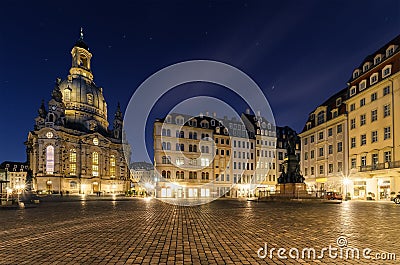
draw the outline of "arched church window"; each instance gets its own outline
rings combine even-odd
[[[53,174],[54,172],[54,147],[51,145],[50,145],[46,147],[46,173],[49,174]]]
[[[99,156],[98,152],[93,152],[92,155],[92,175],[95,176],[99,176]]]
[[[70,101],[71,99],[71,90],[67,88],[64,90],[64,100],[66,101]]]
[[[110,175],[111,177],[115,177],[116,171],[116,160],[115,155],[111,155],[110,160]]]
[[[70,175],[76,175],[76,166],[77,158],[77,154],[75,149],[71,149],[69,153],[70,153],[69,156],[69,160],[70,164],[69,167],[70,171]]]

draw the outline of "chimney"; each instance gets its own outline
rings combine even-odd
[[[216,118],[216,112],[213,112],[213,117]]]
[[[209,112],[207,110],[206,114],[207,118],[209,116]]]
[[[200,118],[203,118],[203,114],[202,111],[199,115]]]

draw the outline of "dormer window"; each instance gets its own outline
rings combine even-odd
[[[368,62],[366,63],[365,63],[363,67],[363,71],[365,72],[369,70],[370,63]]]
[[[386,66],[382,69],[382,77],[384,78],[392,73],[391,72],[392,65],[388,65]]]
[[[311,120],[314,120],[315,118],[315,114],[311,114],[310,117]]]
[[[184,118],[182,117],[176,117],[175,122],[177,125],[183,125],[184,123]]]
[[[376,57],[374,59],[374,61],[375,65],[379,64],[381,61],[381,55],[380,54],[376,55]]]
[[[336,109],[332,110],[331,114],[332,112],[332,117],[335,118],[338,116],[338,111],[339,110]]]
[[[373,73],[375,74],[371,75],[370,79],[370,83],[371,85],[377,83],[378,79],[378,73]]]
[[[167,116],[166,121],[167,123],[171,123],[171,116]]]
[[[353,73],[353,78],[357,78],[358,77],[360,72],[359,69],[356,69]]]
[[[339,107],[342,103],[342,99],[341,98],[337,98],[336,101],[336,107]]]
[[[325,113],[324,111],[320,111],[317,116],[317,124],[319,125],[325,122]]]
[[[352,86],[350,90],[350,96],[352,96],[356,94],[356,86]]]
[[[392,45],[388,47],[386,51],[386,55],[387,57],[391,56],[394,52],[394,47],[395,49],[394,45]]]
[[[366,87],[366,80],[362,80],[359,84],[359,90],[361,91],[365,89]]]

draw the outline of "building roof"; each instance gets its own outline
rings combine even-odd
[[[384,55],[383,56],[382,62],[385,58],[386,60],[386,49],[391,45],[399,45],[400,47],[400,34],[393,39],[388,42],[380,48],[373,53],[366,56],[360,64],[356,69],[362,69],[363,65],[367,62],[374,62],[374,59],[376,55],[380,54]],[[349,82],[353,80],[353,75],[351,75],[350,79],[347,81]],[[396,48],[398,49],[394,52],[399,51],[399,48]],[[371,68],[367,70],[369,71]]]
[[[25,162],[9,161],[5,161],[0,164],[0,169],[6,169],[17,168],[19,172],[22,168],[24,172],[28,170],[28,164],[29,163]]]
[[[348,97],[348,88],[346,87],[330,97],[315,109],[311,112],[303,128],[302,132],[306,131],[317,126],[316,120],[315,116],[319,113],[314,113],[318,108],[322,107],[326,107],[326,115],[324,123],[334,118],[332,113],[331,111],[337,108],[338,112],[337,115],[339,116],[344,114],[348,111],[346,109],[346,105],[344,102]],[[340,104],[337,104],[337,101],[340,97],[341,101]],[[309,124],[310,122],[311,126],[309,129],[307,126],[308,122]]]

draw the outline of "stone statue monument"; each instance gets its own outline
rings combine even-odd
[[[300,170],[299,160],[298,160],[295,152],[296,148],[296,140],[294,136],[290,136],[287,143],[287,156],[283,164],[283,171],[278,179],[277,189],[278,193],[282,196],[289,197],[298,197],[307,195],[306,186],[304,182],[305,178],[301,175]]]

